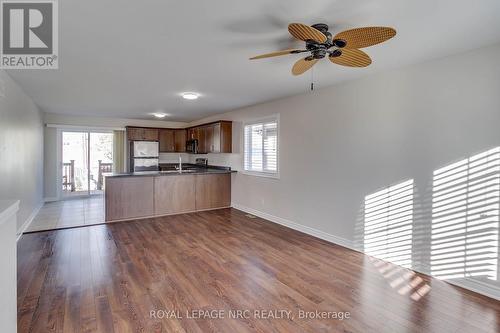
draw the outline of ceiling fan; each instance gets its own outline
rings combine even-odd
[[[299,75],[305,72],[311,68],[321,59],[327,56],[331,62],[340,65],[352,67],[365,67],[371,64],[371,58],[364,52],[359,49],[382,43],[395,36],[397,31],[390,27],[366,27],[350,29],[339,33],[332,37],[327,24],[320,23],[310,26],[299,23],[292,23],[288,25],[288,30],[292,36],[305,42],[305,49],[289,49],[260,55],[250,58],[250,60],[293,54],[308,52],[308,56],[299,60],[292,66],[292,75]]]

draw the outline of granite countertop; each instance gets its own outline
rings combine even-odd
[[[209,167],[207,168],[201,167],[196,169],[192,168],[181,171],[176,170],[160,171],[149,171],[126,173],[104,173],[103,176],[106,177],[128,177],[151,176],[160,176],[183,175],[189,175],[212,174],[218,174],[235,173],[237,172],[230,169],[231,168],[221,167]]]

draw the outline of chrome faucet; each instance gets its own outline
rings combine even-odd
[[[180,153],[179,156],[179,172],[182,172],[182,157]]]

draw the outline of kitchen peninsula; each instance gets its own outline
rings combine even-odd
[[[208,166],[181,170],[173,170],[112,174],[105,175],[105,218],[106,222],[118,221],[152,217],[230,207],[231,200],[231,172],[230,168]]]

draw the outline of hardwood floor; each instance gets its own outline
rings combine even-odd
[[[496,332],[500,323],[500,303],[485,297],[377,260],[357,252],[306,235],[257,218],[252,220],[236,209],[217,210],[145,220],[29,234],[23,236],[18,245],[18,332],[327,332]],[[336,312],[349,312],[351,317],[343,319],[299,319],[300,311],[317,311]],[[228,318],[232,310],[251,310],[239,313],[249,318]],[[221,310],[209,313],[213,319],[191,318],[211,310]],[[254,312],[274,310],[275,318],[282,313],[282,319],[261,318],[271,312]],[[174,319],[171,312],[150,312],[157,310],[179,310]],[[289,320],[284,313],[278,310],[291,311]]]

